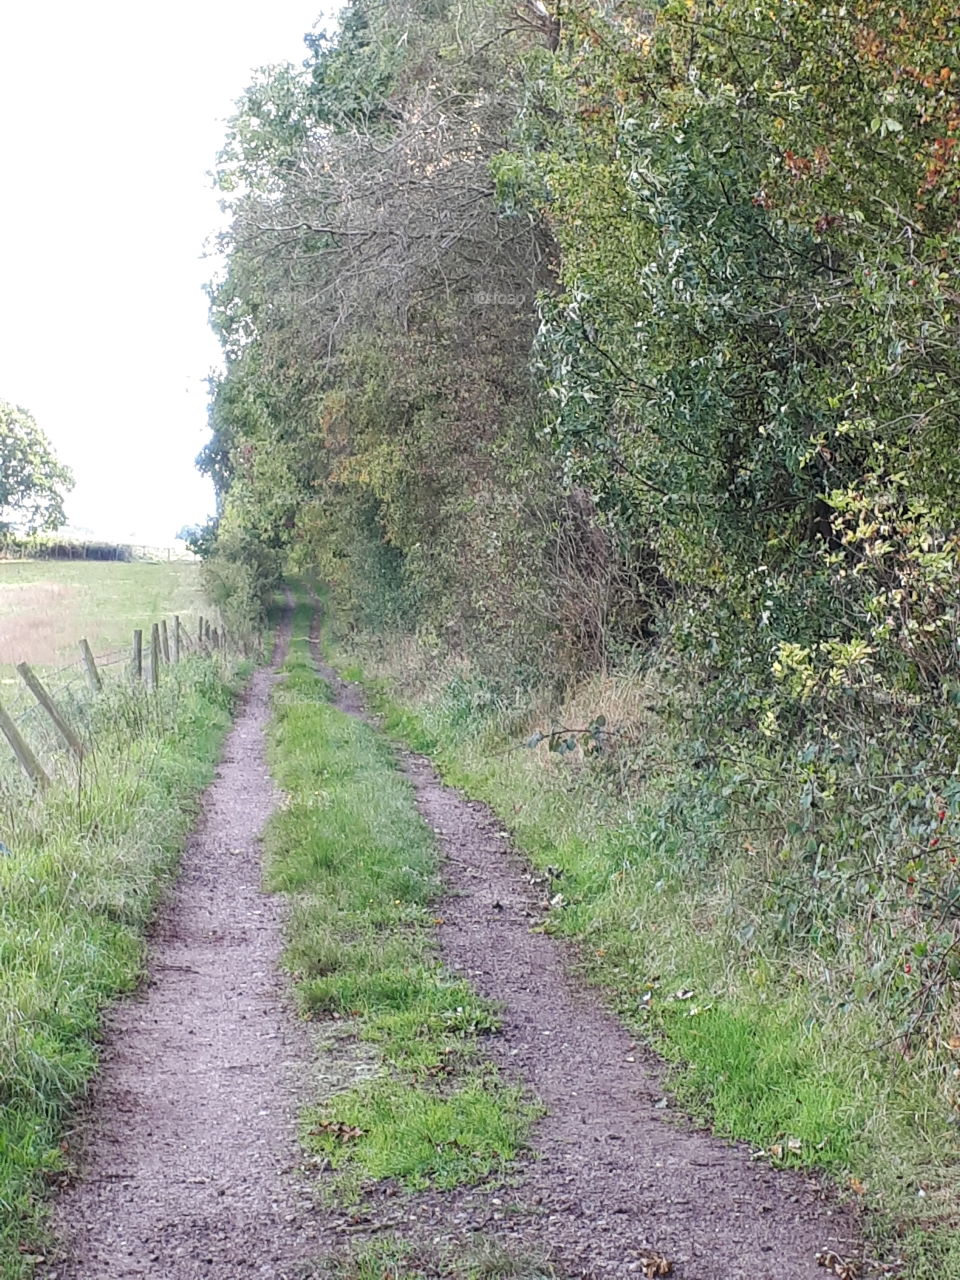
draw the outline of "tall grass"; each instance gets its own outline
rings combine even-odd
[[[72,1107],[87,1086],[97,1066],[96,1038],[104,1006],[140,981],[144,960],[143,933],[171,880],[183,841],[195,818],[199,793],[211,777],[243,671],[194,657],[167,671],[160,691],[150,695],[120,687],[110,690],[93,709],[95,746],[77,777],[56,783],[44,796],[0,805],[0,838],[10,851],[0,856],[0,1277],[6,1280],[28,1276],[44,1238],[44,1208],[49,1188],[70,1164],[66,1132]]]

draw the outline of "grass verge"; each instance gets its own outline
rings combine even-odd
[[[490,805],[534,864],[550,873],[557,892],[546,928],[579,943],[584,973],[604,989],[626,1024],[652,1042],[673,1067],[673,1090],[682,1105],[722,1134],[746,1140],[770,1163],[826,1170],[865,1210],[877,1252],[902,1260],[910,1280],[960,1280],[960,1219],[955,1210],[960,1183],[956,1122],[933,1075],[920,1061],[890,1051],[888,1027],[874,1003],[849,999],[850,974],[842,969],[842,938],[806,948],[782,942],[775,926],[784,904],[761,877],[750,840],[726,835],[729,829],[750,825],[749,807],[718,809],[694,770],[636,776],[628,785],[607,785],[602,762],[570,761],[523,747],[516,715],[467,696],[460,685],[403,695],[391,676],[372,678],[340,657],[341,673],[364,685],[389,734],[434,758],[446,781]]]
[[[170,879],[185,837],[194,820],[198,795],[211,777],[243,671],[192,658],[167,672],[160,691],[149,695],[118,686],[105,693],[94,708],[96,751],[86,758],[80,780],[56,783],[43,797],[0,808],[0,838],[9,851],[0,855],[0,1278],[14,1280],[29,1275],[44,1239],[44,1205],[49,1187],[61,1176],[70,1161],[65,1129],[72,1105],[84,1090],[97,1065],[96,1038],[104,1005],[136,986],[143,972],[145,930]]]
[[[310,1019],[349,1020],[359,1040],[374,1048],[379,1069],[307,1111],[303,1127],[306,1145],[338,1171],[337,1193],[355,1198],[365,1182],[390,1178],[409,1187],[452,1187],[499,1174],[521,1149],[535,1108],[515,1089],[507,1086],[480,1053],[480,1037],[497,1026],[495,1010],[438,962],[435,945],[435,904],[439,890],[435,841],[416,811],[410,786],[397,770],[389,747],[372,728],[332,707],[327,684],[314,673],[307,638],[313,610],[301,604],[294,616],[294,636],[276,697],[271,736],[271,766],[288,799],[268,825],[268,886],[293,898],[286,962],[294,976],[300,1009]]]

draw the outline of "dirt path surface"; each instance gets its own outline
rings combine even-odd
[[[59,1198],[54,1216],[64,1255],[44,1271],[45,1280],[176,1280],[325,1279],[333,1274],[331,1259],[358,1241],[390,1231],[433,1253],[484,1237],[518,1256],[545,1255],[563,1280],[599,1280],[648,1275],[656,1253],[669,1259],[675,1280],[816,1280],[819,1249],[855,1254],[855,1225],[810,1178],[774,1172],[739,1147],[703,1134],[665,1107],[662,1070],[569,972],[570,952],[532,928],[542,914],[543,891],[488,811],[441,784],[427,759],[401,756],[422,813],[442,844],[446,890],[439,939],[445,962],[503,1007],[503,1029],[488,1045],[507,1076],[524,1084],[548,1109],[533,1136],[534,1153],[503,1186],[407,1195],[386,1184],[372,1189],[359,1207],[322,1211],[299,1166],[294,1117],[298,1104],[336,1084],[337,1070],[309,1066],[314,1047],[286,1007],[287,988],[276,967],[282,943],[283,902],[262,893],[259,833],[278,800],[263,756],[273,672],[262,669],[251,682],[185,856],[177,889],[153,936],[149,981],[136,998],[121,1004],[111,1020],[100,1079],[84,1120],[88,1137],[81,1178]],[[314,657],[345,711],[368,718],[360,693],[322,666],[315,628]],[[285,651],[290,621],[283,626],[277,662]]]
[[[150,977],[138,996],[119,1005],[109,1024],[101,1076],[83,1121],[88,1133],[81,1178],[58,1199],[54,1226],[64,1245],[63,1258],[44,1273],[51,1280],[96,1280],[279,1277],[297,1274],[292,1260],[315,1251],[314,1223],[292,1170],[299,1160],[294,1113],[303,1095],[311,1050],[303,1028],[289,1015],[277,962],[281,948],[282,902],[262,893],[259,833],[278,800],[264,758],[264,732],[275,673],[262,668],[255,673],[228,738],[214,783],[206,794],[198,828],[186,847],[176,891],[157,924],[150,951]],[[282,626],[275,661],[282,662],[289,634],[289,617]]]
[[[418,1196],[415,1206],[398,1206],[387,1197],[374,1202],[365,1231],[386,1225],[413,1238],[455,1241],[471,1230],[483,1230],[520,1250],[544,1247],[563,1275],[594,1280],[645,1274],[655,1253],[670,1259],[676,1280],[811,1280],[825,1275],[815,1256],[829,1247],[845,1258],[857,1253],[857,1225],[813,1179],[751,1161],[747,1148],[714,1138],[668,1110],[661,1067],[570,973],[571,954],[557,941],[530,929],[543,914],[544,893],[488,809],[443,786],[426,758],[404,753],[401,763],[415,790],[419,809],[442,843],[446,892],[439,935],[444,961],[503,1007],[503,1031],[490,1041],[492,1053],[507,1075],[531,1088],[548,1110],[534,1133],[535,1160],[525,1162],[516,1185],[502,1193],[476,1192]],[[362,696],[323,665],[314,631],[314,657],[345,712],[365,716]]]

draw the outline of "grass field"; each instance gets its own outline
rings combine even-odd
[[[14,663],[27,660],[38,670],[75,662],[79,638],[86,637],[96,655],[128,645],[133,630],[177,613],[187,621],[203,611],[198,564],[190,563],[28,561],[0,561],[0,685],[12,680]]]
[[[112,681],[128,669],[132,632],[139,627],[149,637],[150,624],[180,614],[187,636],[195,636],[197,614],[206,612],[201,592],[199,566],[195,563],[20,561],[0,561],[0,701],[48,772],[58,770],[63,746],[54,728],[16,672],[15,664],[25,660],[41,675],[59,707],[81,736],[87,731],[92,704],[79,652],[79,639],[87,638],[106,681]],[[0,800],[24,779],[5,741],[0,736]]]
[[[467,1185],[501,1172],[521,1148],[536,1110],[529,1099],[503,1082],[481,1052],[480,1037],[498,1024],[495,1012],[465,981],[441,967],[436,952],[437,849],[434,835],[417,812],[409,782],[397,771],[391,751],[374,729],[330,705],[328,685],[313,671],[307,639],[313,609],[301,603],[295,614],[293,638],[271,730],[271,765],[288,801],[272,817],[265,836],[268,886],[292,896],[287,964],[296,977],[296,997],[305,1016],[319,1021],[352,1020],[352,1033],[375,1050],[380,1070],[307,1111],[303,1130],[306,1145],[338,1171],[337,1190],[349,1202],[366,1182],[391,1179],[413,1188]]]

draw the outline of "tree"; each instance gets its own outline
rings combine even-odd
[[[65,523],[63,503],[64,495],[73,485],[73,475],[56,457],[49,441],[37,425],[31,414],[22,408],[0,400],[0,533],[16,526],[29,533],[55,529]]]
[[[224,350],[226,372],[211,384],[211,439],[199,462],[217,485],[222,519],[215,545],[255,559],[258,549],[322,571],[355,621],[380,628],[405,625],[497,664],[508,650],[543,662],[544,635],[557,633],[553,592],[535,579],[558,519],[553,458],[536,429],[535,389],[527,361],[536,326],[533,296],[551,283],[547,237],[540,222],[526,215],[501,216],[489,163],[508,138],[520,99],[519,58],[541,35],[515,26],[507,9],[484,2],[457,17],[403,0],[353,0],[344,11],[339,39],[310,41],[313,60],[301,71],[273,68],[248,92],[232,124],[217,174],[233,222],[222,242],[228,270],[211,286],[212,320]]]

